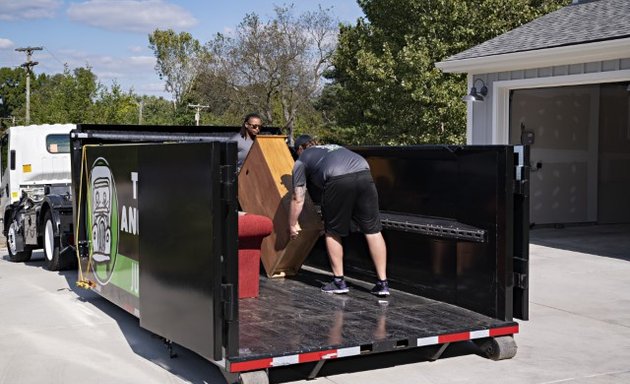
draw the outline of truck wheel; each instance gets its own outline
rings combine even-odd
[[[495,361],[513,358],[516,354],[517,350],[517,346],[514,340],[513,336],[501,336],[497,337],[480,340],[477,343],[485,356],[490,359]]]
[[[52,215],[50,211],[47,211],[44,216],[44,234],[43,232],[44,243],[45,265],[46,269],[53,271],[57,271],[69,268],[71,263],[60,255],[60,250],[58,245],[55,245],[55,236],[54,223],[52,219]]]
[[[269,378],[267,372],[263,370],[258,371],[246,372],[239,374],[238,383],[241,384],[269,384]]]
[[[10,225],[7,235],[7,247],[10,261],[15,262],[25,262],[30,260],[32,255],[32,248],[25,245],[23,251],[17,251],[17,244],[21,235],[19,234],[18,227],[14,220]]]

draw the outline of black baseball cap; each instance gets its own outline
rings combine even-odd
[[[301,146],[313,140],[313,139],[310,135],[304,134],[295,139],[294,145],[294,149],[297,153],[297,151],[299,148]]]

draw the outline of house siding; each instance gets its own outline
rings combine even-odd
[[[484,103],[472,103],[472,126],[467,128],[471,130],[469,136],[469,144],[486,144],[493,143],[492,109],[493,105],[491,101],[493,97],[492,92],[494,82],[499,81],[520,80],[527,79],[551,77],[559,77],[571,75],[590,74],[605,72],[625,70],[630,70],[630,57],[621,59],[566,65],[560,65],[556,66],[496,73],[487,73],[473,76],[473,81],[477,79],[483,80],[488,89],[488,94]]]

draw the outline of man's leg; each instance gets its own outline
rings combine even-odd
[[[343,247],[341,241],[341,237],[337,235],[329,233],[326,233],[325,237],[326,245],[333,274],[338,277],[343,276]]]
[[[368,246],[376,271],[379,280],[386,280],[386,264],[387,256],[386,245],[383,237],[381,232],[371,234],[365,234]]]

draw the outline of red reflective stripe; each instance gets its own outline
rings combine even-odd
[[[231,372],[238,372],[256,370],[269,368],[273,366],[273,358],[266,358],[264,359],[231,363],[229,370]],[[328,359],[337,358],[338,350],[333,350],[319,351],[300,354],[298,356],[298,362],[302,363],[318,361],[324,359]],[[470,332],[463,332],[452,334],[440,335],[439,334],[437,344],[469,340],[471,339]],[[519,325],[491,329],[488,330],[490,337],[515,334],[519,332]]]
[[[470,333],[468,332],[464,332],[460,333],[451,334],[443,335],[439,335],[438,338],[438,342],[439,344],[443,343],[461,341],[470,339]]]
[[[490,336],[494,336],[509,335],[514,334],[519,332],[519,327],[520,326],[516,325],[514,326],[504,327],[500,328],[490,329]]]
[[[264,359],[256,360],[239,362],[235,362],[230,364],[230,372],[238,372],[269,368],[272,366],[273,358],[266,358]]]
[[[321,360],[325,358],[329,359],[335,357],[337,357],[337,350],[328,350],[326,351],[320,351],[300,354],[299,357],[299,361],[300,363],[317,361]],[[324,356],[329,355],[326,357]]]

